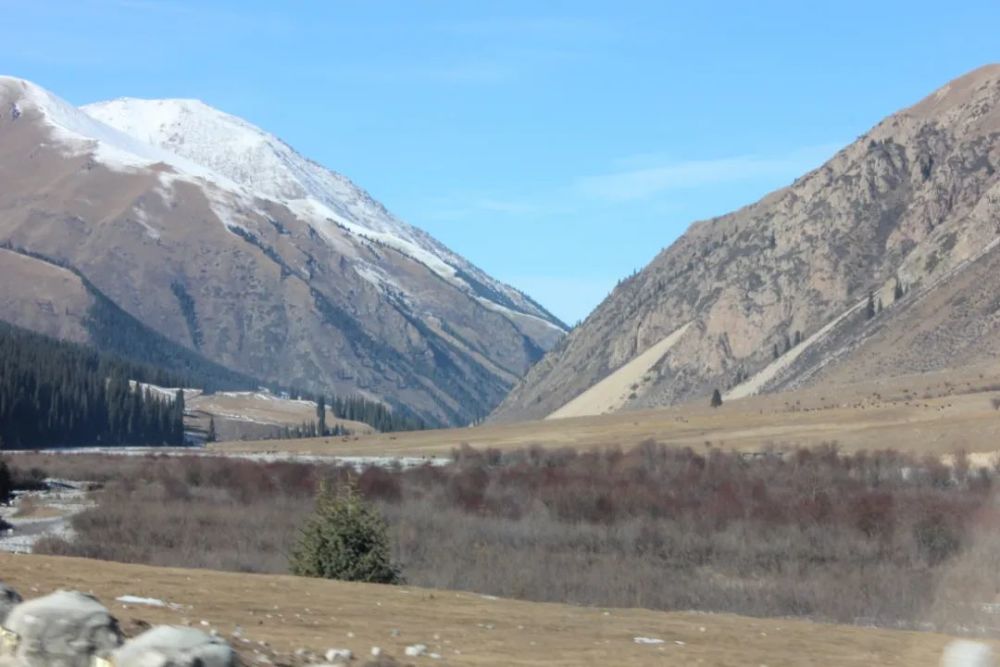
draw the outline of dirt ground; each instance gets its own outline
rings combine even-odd
[[[729,402],[715,410],[706,403],[645,411],[468,428],[340,438],[223,443],[212,446],[220,452],[267,452],[272,451],[334,455],[441,456],[462,445],[507,449],[533,446],[586,448],[617,445],[627,448],[648,439],[699,449],[709,446],[754,451],[836,442],[845,450],[871,450],[891,448],[910,452],[946,455],[961,450],[988,454],[1000,450],[1000,411],[993,404],[994,397],[1000,399],[1000,374],[995,370],[970,369],[753,397]]]
[[[467,593],[324,581],[291,577],[156,568],[86,560],[20,555],[0,555],[0,577],[29,598],[64,587],[93,593],[110,608],[126,628],[149,623],[189,623],[231,637],[236,628],[245,641],[233,641],[252,661],[252,647],[263,641],[281,657],[302,648],[321,654],[330,648],[350,648],[360,659],[368,656],[373,645],[408,664],[467,665],[689,665],[722,666],[936,665],[948,638],[941,635],[820,624],[784,619],[769,620],[720,615],[591,608],[511,601]],[[123,604],[114,600],[123,595],[150,597],[175,605],[176,609]],[[405,646],[421,643],[442,658],[404,658]],[[662,644],[636,644],[636,638],[663,640]]]

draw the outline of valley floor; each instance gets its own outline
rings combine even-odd
[[[362,663],[374,645],[407,663],[449,665],[578,665],[593,664],[734,666],[739,665],[797,666],[810,665],[936,665],[948,638],[942,635],[829,625],[782,619],[762,620],[723,615],[592,608],[513,601],[460,592],[322,581],[291,577],[159,568],[79,559],[0,554],[2,578],[29,598],[64,587],[94,593],[128,629],[145,623],[192,623],[202,628],[203,621],[229,639],[236,630],[245,641],[233,641],[249,661],[255,657],[250,647],[264,641],[277,659],[293,661],[295,651],[302,648],[322,654],[329,648],[350,648]],[[403,658],[406,646],[421,643],[442,658]],[[169,606],[149,606],[115,601],[126,594],[167,602]],[[636,643],[637,638],[658,639],[664,643]]]
[[[276,452],[336,456],[446,456],[463,445],[506,450],[534,446],[585,449],[608,446],[631,447],[648,440],[679,447],[736,449],[744,451],[785,450],[834,442],[846,451],[895,449],[910,454],[950,455],[960,450],[987,456],[1000,448],[1000,367],[972,368],[759,396],[731,401],[716,410],[709,407],[707,395],[704,402],[661,409],[511,424],[490,424],[468,428],[332,438],[221,443],[209,448],[218,453]]]

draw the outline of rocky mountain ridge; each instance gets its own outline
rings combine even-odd
[[[995,334],[1000,330],[1000,304],[989,294],[1000,285],[997,243],[1000,229],[1000,65],[989,65],[959,78],[912,107],[887,118],[819,168],[756,203],[719,218],[699,222],[637,274],[621,284],[588,318],[531,370],[493,415],[499,421],[598,413],[707,399],[716,387],[732,398],[764,391],[854,378],[877,369],[885,375],[936,369],[995,357],[1000,351]],[[659,345],[652,358],[637,366],[629,363]]]

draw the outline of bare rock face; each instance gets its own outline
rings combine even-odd
[[[236,664],[236,655],[232,648],[223,640],[192,628],[169,626],[157,626],[128,641],[114,653],[112,663],[118,667],[231,667]]]
[[[706,400],[717,387],[732,397],[820,382],[845,381],[875,372],[885,375],[939,369],[993,357],[1000,351],[1000,306],[994,296],[1000,284],[1000,78],[1000,66],[992,64],[953,81],[914,106],[888,118],[816,170],[754,204],[726,216],[697,223],[638,274],[622,283],[590,316],[529,372],[492,416],[498,421],[584,414]],[[632,360],[667,340],[666,349],[640,368],[626,368]]]
[[[29,82],[0,77],[0,248],[0,318],[28,328],[108,349],[121,336],[122,317],[142,336],[158,335],[192,353],[257,381],[345,395],[359,394],[405,408],[433,423],[462,424],[487,414],[538,358],[564,335],[564,326],[530,298],[490,277],[423,232],[400,221],[349,180],[306,159],[274,137],[241,120],[192,101],[117,101],[81,111]]]
[[[21,603],[12,609],[3,623],[10,640],[0,655],[0,664],[16,665],[20,667],[45,667],[54,663],[71,667],[90,667],[94,658],[107,658],[121,643],[121,634],[117,622],[94,597],[75,591],[58,591],[49,595]]]

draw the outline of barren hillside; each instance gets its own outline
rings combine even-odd
[[[916,105],[887,118],[818,169],[747,207],[720,218],[699,222],[635,276],[623,282],[589,317],[536,366],[493,415],[500,422],[544,417],[562,409],[560,416],[654,407],[707,398],[716,387],[734,398],[782,388],[940,369],[995,359],[1000,353],[997,300],[1000,215],[1000,65],[990,65],[955,80]],[[638,357],[669,340],[670,344],[623,383],[621,377],[587,398],[585,411],[563,408]]]

